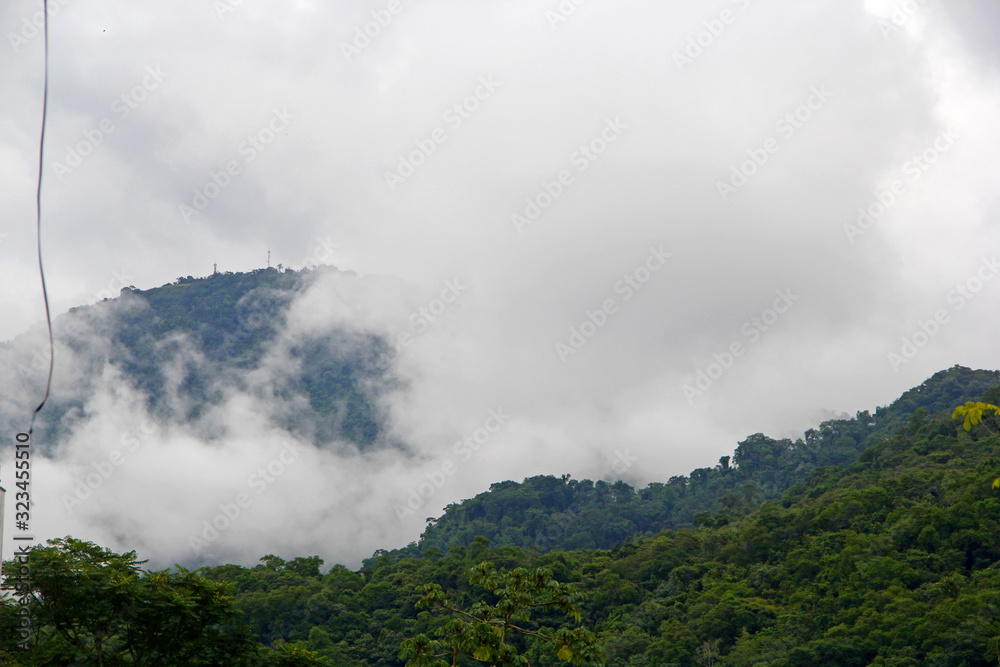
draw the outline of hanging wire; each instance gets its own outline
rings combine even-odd
[[[44,272],[42,254],[41,225],[41,202],[45,133],[47,111],[49,56],[48,21],[47,0],[43,0],[44,68],[42,117],[39,150],[39,164],[36,197],[36,241],[38,257],[38,265],[47,324],[50,356],[49,355],[49,369],[44,396],[39,404],[32,414],[28,431],[29,437],[32,433],[36,417],[47,401],[50,395],[54,366],[54,343],[51,317]]]

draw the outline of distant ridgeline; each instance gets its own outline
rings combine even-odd
[[[332,330],[323,335],[276,341],[284,327],[289,306],[322,272],[338,271],[331,266],[315,270],[258,269],[248,273],[219,273],[203,278],[184,277],[161,287],[147,290],[125,287],[117,298],[74,309],[54,320],[57,365],[52,399],[37,422],[38,442],[54,443],[66,437],[78,423],[87,419],[86,404],[102,376],[112,370],[140,393],[154,419],[193,423],[221,402],[229,389],[256,393],[279,407],[272,416],[276,424],[322,445],[341,438],[363,448],[375,445],[382,435],[381,421],[375,407],[374,394],[385,387],[388,346],[378,336]],[[27,397],[41,396],[39,388],[47,370],[47,340],[26,334],[0,347],[0,374],[18,379],[20,385],[0,391],[0,421],[26,417]],[[282,360],[269,359],[281,341]]]
[[[469,546],[477,535],[486,537],[495,546],[517,546],[540,551],[582,549],[607,549],[636,537],[653,535],[665,529],[726,525],[732,519],[749,514],[767,500],[795,494],[812,473],[826,466],[842,467],[854,462],[867,448],[897,434],[912,433],[933,416],[949,418],[957,405],[986,396],[986,401],[1000,405],[1000,371],[973,370],[958,366],[939,372],[886,407],[860,412],[854,418],[829,420],[805,432],[803,440],[775,439],[757,433],[739,443],[732,457],[723,457],[716,466],[696,469],[687,476],[673,476],[665,483],[652,483],[638,490],[623,482],[575,480],[567,476],[535,476],[521,482],[507,481],[492,484],[489,491],[448,507],[442,517],[430,522],[418,542],[397,550],[378,552],[364,563],[368,568],[383,554],[394,560],[419,555],[431,548],[445,554],[451,545]]]

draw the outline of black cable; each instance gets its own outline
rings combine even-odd
[[[51,317],[42,258],[41,229],[41,201],[45,131],[47,111],[49,46],[48,41],[48,23],[47,0],[43,0],[44,66],[43,103],[39,153],[39,161],[38,180],[36,196],[36,227],[38,262],[47,326],[50,352],[49,369],[45,392],[41,402],[32,414],[28,432],[29,437],[32,433],[36,417],[47,401],[50,395],[54,366],[54,343]]]

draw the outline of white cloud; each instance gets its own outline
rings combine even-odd
[[[298,267],[327,238],[337,245],[326,261],[365,275],[365,280],[324,279],[294,305],[287,340],[334,325],[397,336],[418,327],[409,320],[456,277],[469,288],[400,350],[398,371],[407,384],[386,398],[395,437],[407,443],[413,460],[310,452],[258,506],[259,520],[234,528],[228,552],[247,560],[285,547],[354,562],[378,546],[395,547],[417,537],[423,517],[400,526],[392,506],[449,458],[456,442],[479,428],[488,409],[502,406],[513,418],[426,503],[427,515],[500,479],[547,473],[602,477],[614,452],[626,446],[642,463],[628,470],[635,482],[659,480],[713,463],[750,432],[795,433],[825,413],[874,408],[952,363],[996,368],[992,281],[917,356],[894,372],[887,358],[997,246],[998,67],[995,23],[979,19],[992,5],[925,2],[896,32],[883,29],[894,2],[820,2],[792,7],[727,1],[681,8],[644,2],[588,2],[553,31],[542,3],[411,2],[350,62],[339,47],[384,4],[243,3],[220,20],[203,1],[181,0],[164,9],[106,0],[67,4],[53,22],[48,160],[58,160],[155,66],[168,75],[62,182],[47,172],[44,233],[51,298],[57,312],[99,299],[123,268],[142,289],[212,270],[250,270],[266,261]],[[208,511],[237,489],[252,462],[272,455],[286,436],[246,416],[287,407],[247,408],[249,397],[233,394],[213,417],[228,435],[205,443],[195,431],[159,432],[134,487],[175,495],[203,476],[201,494],[152,511],[168,529],[160,536],[131,507],[92,515],[96,534],[171,554],[195,507]],[[40,321],[33,252],[33,179],[40,92],[40,42],[35,38],[18,50],[0,48],[0,82],[8,102],[0,119],[0,174],[5,174],[0,336],[10,338]],[[650,245],[662,245],[673,257],[564,365],[553,348],[614,292],[617,281],[640,266]],[[863,236],[850,243],[843,230],[945,130],[959,136]],[[127,403],[96,403],[72,450],[100,457],[101,429],[116,430]],[[440,126],[448,136],[402,186],[390,192],[384,173]],[[240,160],[241,173],[188,225],[178,210],[230,160]],[[566,168],[574,179],[521,235],[509,220]],[[748,346],[693,406],[681,390],[735,341]],[[801,298],[754,342],[741,329],[787,287]],[[38,465],[39,495],[53,502],[77,469],[64,451],[54,466]],[[736,17],[680,72],[674,56],[726,9]],[[716,186],[771,139],[778,148],[723,202]],[[238,147],[266,127],[276,107],[296,116],[251,162]],[[572,160],[616,116],[628,126],[585,170]],[[501,85],[455,128],[445,113],[472,93],[484,75]],[[19,0],[0,8],[2,31],[18,31],[35,3]],[[823,85],[830,98],[794,122],[787,120]],[[284,357],[280,345],[254,385],[262,386]],[[4,395],[4,406],[26,406],[29,397]],[[87,527],[63,516],[50,526]],[[298,503],[296,519],[278,520]]]

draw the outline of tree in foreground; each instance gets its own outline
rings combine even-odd
[[[18,595],[24,594],[30,633],[27,639],[17,634],[12,621],[21,605],[6,599],[0,612],[3,617],[1,663],[7,665],[95,665],[103,667],[152,665],[305,667],[322,664],[313,655],[295,646],[280,647],[278,651],[265,650],[257,644],[226,593],[226,584],[214,582],[188,570],[152,572],[143,571],[134,551],[120,555],[92,543],[68,537],[48,541],[49,546],[32,548],[29,559],[30,574],[27,586],[13,574],[20,566],[9,562],[5,588],[12,589],[18,581]]]
[[[992,435],[997,435],[997,431],[995,426],[991,428],[985,418],[991,410],[998,417],[1000,417],[1000,407],[989,403],[968,401],[964,405],[956,407],[952,415],[952,419],[955,419],[964,417],[963,428],[968,433],[974,425],[980,424]],[[992,482],[992,487],[996,488],[1000,487],[1000,477],[998,477]]]
[[[406,667],[444,667],[460,665],[460,657],[491,665],[531,665],[518,649],[519,640],[532,638],[548,645],[559,659],[578,664],[586,662],[597,663],[602,659],[595,635],[583,628],[561,628],[553,632],[529,627],[532,612],[556,608],[579,622],[581,615],[575,603],[581,597],[570,586],[554,580],[550,571],[543,568],[530,572],[523,567],[507,572],[500,572],[488,561],[471,568],[470,582],[490,590],[497,599],[496,604],[475,603],[468,612],[450,603],[441,586],[432,583],[418,586],[417,590],[423,594],[416,607],[432,607],[449,613],[453,617],[436,632],[440,639],[432,639],[422,634],[407,640],[402,644],[400,658],[407,659]]]

